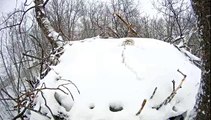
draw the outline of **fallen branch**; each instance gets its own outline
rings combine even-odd
[[[157,87],[156,87],[153,92],[150,98],[151,100],[153,98],[155,93],[157,89]]]
[[[142,105],[138,112],[137,111],[136,116],[138,116],[142,111],[147,101],[145,98],[142,103]]]

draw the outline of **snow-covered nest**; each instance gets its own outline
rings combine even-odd
[[[35,111],[31,111],[31,120],[42,120],[55,119],[59,117],[69,120],[166,120],[175,116],[182,115],[186,116],[187,119],[190,115],[195,103],[200,81],[201,70],[192,63],[187,56],[172,45],[159,40],[143,38],[102,39],[97,37],[78,41],[72,42],[64,46],[64,53],[60,58],[60,63],[56,66],[51,66],[51,70],[45,78],[41,82],[39,88],[43,89],[38,95],[35,101]]]

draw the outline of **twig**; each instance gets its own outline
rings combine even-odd
[[[29,55],[25,53],[22,53],[23,56],[25,56],[33,58],[40,60],[44,60],[43,59],[35,56]]]
[[[6,26],[2,28],[0,28],[0,31],[4,29],[13,27],[18,26],[19,26],[19,30],[21,34],[21,30],[20,27],[27,12],[32,9],[36,7],[34,6],[33,6],[29,8],[25,11],[21,11],[24,13],[22,15],[19,23],[14,24],[7,26]],[[11,15],[8,19],[16,13],[14,12],[15,13]]]
[[[173,44],[174,47],[176,48],[187,57],[188,57],[190,62],[191,62],[198,67],[201,68],[200,62],[202,62],[200,60],[196,60],[192,58],[184,51],[176,45]]]
[[[63,85],[62,85],[70,94],[73,101],[74,101],[74,99],[73,95],[69,89],[69,88]],[[69,84],[69,83],[68,82],[68,84]]]
[[[68,94],[68,93],[61,89],[57,87],[58,88],[41,88],[33,90],[34,91],[39,91],[37,92],[41,91],[40,92],[43,90],[59,90],[66,94]]]
[[[63,79],[59,79],[62,80],[67,81],[71,83],[77,90],[77,91],[80,95],[80,90],[78,88],[75,84],[75,82],[74,84],[71,80]]]
[[[156,86],[150,98],[151,100],[153,98],[156,92],[157,88]]]
[[[175,39],[175,40],[170,42],[170,44],[173,44],[178,41],[185,38],[183,37],[185,36],[180,36],[179,38]]]
[[[182,85],[185,80],[187,76],[184,74],[178,69],[177,71],[184,76],[183,77],[183,78],[180,83],[175,90],[173,90],[171,94],[159,105],[157,107],[153,107],[153,108],[159,110],[163,105],[167,105],[166,104],[171,102],[171,101],[174,97],[179,89],[182,88]]]
[[[140,114],[144,107],[147,101],[145,98],[142,103],[142,105],[138,112],[137,111],[136,116],[138,116]]]
[[[113,14],[116,15],[126,26],[128,30],[128,33],[132,34],[133,36],[137,36],[138,35],[136,31],[133,29],[131,24],[122,18],[119,14],[115,13]],[[132,37],[128,35],[127,35],[127,37]]]
[[[44,100],[45,105],[51,114],[54,119],[54,116],[52,111],[48,105],[47,106],[47,101],[45,97],[44,96],[43,92],[41,90],[41,95]]]
[[[15,116],[12,120],[15,120],[19,118],[23,117],[23,116],[27,109],[27,107],[23,107],[25,108],[19,113],[17,113],[19,114]],[[28,104],[28,106],[29,106],[29,105]]]
[[[173,87],[173,91],[175,91],[175,82],[176,81],[172,80]]]
[[[3,89],[0,90],[5,93],[9,98],[15,102],[17,102],[17,100],[13,97],[6,91]]]
[[[115,35],[116,35],[117,38],[119,38],[121,37],[117,34],[119,33],[117,33],[110,27],[106,27]]]

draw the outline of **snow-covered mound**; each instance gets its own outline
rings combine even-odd
[[[52,69],[44,79],[38,88],[43,88],[42,92],[39,92],[35,102],[35,112],[32,111],[31,120],[46,120],[55,118],[59,117],[69,120],[165,120],[169,118],[183,114],[188,116],[193,108],[195,103],[200,81],[201,72],[189,59],[189,58],[172,45],[159,40],[143,38],[101,39],[96,37],[79,41],[72,42],[64,47],[65,52],[60,58],[60,63],[56,66],[51,66]]]

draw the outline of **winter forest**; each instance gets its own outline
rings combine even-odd
[[[13,0],[16,7],[4,13],[0,13],[0,120],[208,120],[211,118],[210,105],[210,39],[210,30],[211,26],[210,21],[210,0]],[[151,5],[154,12],[150,13],[142,8],[147,8],[149,3]],[[5,8],[4,0],[2,0],[0,7]]]

